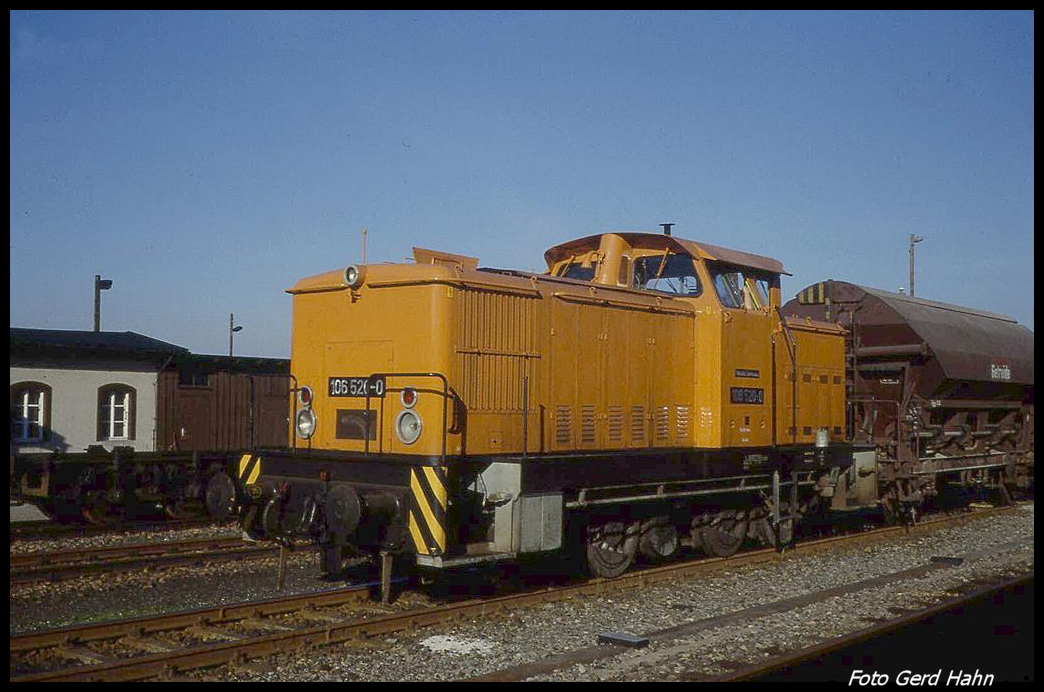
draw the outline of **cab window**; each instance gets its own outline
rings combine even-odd
[[[559,275],[566,278],[588,281],[594,280],[595,269],[594,265],[585,268],[580,263],[572,263],[566,267],[564,271]]]
[[[768,308],[769,282],[765,276],[737,267],[711,263],[709,268],[716,293],[722,305],[728,308],[761,310]]]
[[[595,276],[598,264],[597,258],[588,255],[584,256],[575,256],[561,265],[556,272],[556,276],[585,281],[592,281]]]
[[[699,296],[702,292],[702,287],[691,256],[678,254],[671,254],[666,257],[662,255],[651,255],[634,259],[634,288],[650,290],[691,297]]]

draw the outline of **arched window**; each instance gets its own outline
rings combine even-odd
[[[12,441],[22,443],[43,441],[50,428],[51,399],[51,387],[41,382],[21,382],[11,385],[11,429]]]
[[[121,384],[109,384],[98,388],[98,414],[97,437],[98,441],[113,440],[135,440],[135,417],[136,395],[135,389],[127,385]]]

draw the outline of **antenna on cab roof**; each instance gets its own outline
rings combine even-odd
[[[668,236],[671,236],[671,230],[675,223],[661,223],[660,225],[663,229],[663,233]]]

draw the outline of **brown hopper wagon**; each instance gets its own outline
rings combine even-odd
[[[881,497],[892,507],[913,510],[951,485],[989,484],[1006,493],[1013,489],[1027,490],[1033,482],[1034,350],[1033,333],[1010,317],[836,281],[826,281],[807,287],[783,307],[786,314],[833,322],[846,329],[849,373],[848,437],[859,443],[875,445],[879,452],[875,467]]]

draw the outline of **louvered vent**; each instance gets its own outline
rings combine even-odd
[[[632,443],[637,444],[645,444],[645,422],[644,407],[640,406],[632,406],[631,411],[631,433]]]
[[[595,407],[590,405],[584,405],[581,411],[581,442],[587,444],[594,444],[596,436],[596,427]]]
[[[676,409],[677,434],[679,441],[688,439],[690,434],[690,410],[688,406],[677,406]]]
[[[609,406],[608,428],[609,440],[612,443],[622,443],[623,439],[624,421],[623,410],[621,406]]]
[[[567,406],[556,406],[555,420],[556,442],[561,445],[566,445],[570,444],[572,439],[571,432],[571,408]]]
[[[656,407],[655,414],[655,423],[656,437],[657,441],[667,441],[669,438],[669,407],[665,406]]]

